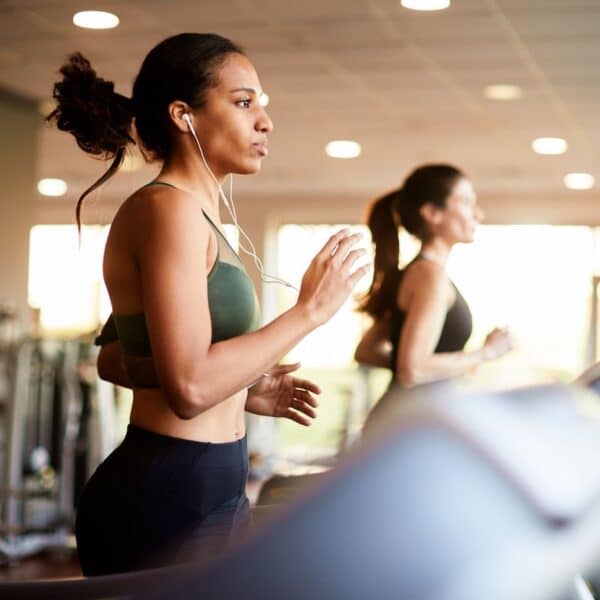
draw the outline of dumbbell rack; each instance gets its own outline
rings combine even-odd
[[[60,342],[58,351],[49,354],[43,340],[25,339],[0,350],[0,365],[2,382],[0,398],[0,564],[7,563],[36,553],[47,548],[73,548],[75,446],[79,429],[81,406],[81,396],[77,368],[79,353],[79,342]],[[42,426],[48,426],[49,408],[54,386],[59,386],[61,399],[58,420],[58,466],[52,486],[38,485],[34,477],[25,478],[26,466],[29,459],[25,447],[31,444],[31,421],[27,430],[27,423],[33,413],[35,420],[34,433],[38,444],[48,445],[48,434],[41,434]],[[39,501],[52,505],[56,519],[51,523],[41,525],[27,522],[26,504]]]

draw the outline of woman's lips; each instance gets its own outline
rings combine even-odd
[[[259,153],[261,156],[266,157],[268,154],[268,147],[266,143],[256,143],[252,145]]]

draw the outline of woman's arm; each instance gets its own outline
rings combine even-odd
[[[97,370],[98,376],[102,379],[123,387],[131,388],[132,386],[129,376],[127,374],[124,363],[124,357],[118,335],[113,315],[111,314],[103,326],[101,332],[96,338],[94,344],[100,346],[100,350],[97,359]]]
[[[467,373],[485,362],[502,354],[511,347],[506,333],[498,333],[479,350],[470,352],[434,353],[442,330],[448,307],[448,278],[440,266],[427,261],[421,261],[414,265],[419,271],[413,273],[413,290],[409,290],[407,296],[406,317],[400,339],[396,370],[396,379],[402,384],[407,387]]]
[[[351,250],[359,236],[350,236],[348,230],[339,232],[331,238],[311,263],[303,279],[297,304],[269,324],[254,332],[223,341],[211,344],[211,322],[207,296],[206,258],[208,249],[209,229],[197,199],[183,192],[173,190],[146,198],[144,208],[138,223],[137,262],[140,270],[144,308],[158,380],[175,413],[182,418],[192,418],[243,389],[256,380],[302,339],[309,332],[330,318],[346,299],[356,283],[368,271],[366,266],[351,272],[355,261],[364,254],[364,250]]]
[[[123,387],[129,388],[133,387],[131,381],[125,369],[122,347],[119,341],[114,341],[101,346],[97,361],[97,366],[98,376],[102,379]]]
[[[357,362],[374,367],[391,368],[391,352],[392,348],[390,338],[390,325],[389,320],[385,319],[374,320],[374,322],[361,339],[356,349],[354,357]]]

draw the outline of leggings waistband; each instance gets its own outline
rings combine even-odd
[[[238,453],[241,449],[245,454],[247,446],[247,440],[245,434],[241,439],[228,442],[221,442],[217,443],[185,439],[154,432],[129,423],[123,444],[127,445],[132,445],[156,448],[172,449],[179,448],[192,452],[195,450],[204,452],[228,454],[229,453]]]

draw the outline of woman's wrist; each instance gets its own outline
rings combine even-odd
[[[320,319],[318,317],[317,312],[314,308],[303,302],[299,302],[292,307],[289,312],[302,323],[302,326],[304,331],[303,335],[305,335],[322,324]]]
[[[258,394],[252,393],[251,394],[249,389],[245,404],[245,411],[258,415],[263,416],[272,416],[272,407],[270,403],[263,397]]]
[[[256,393],[252,391],[252,388],[248,388],[245,403],[245,410],[252,412],[256,404],[259,404],[259,397]]]
[[[486,345],[484,345],[479,351],[479,352],[481,356],[481,363],[484,363],[489,361],[493,359],[495,356],[494,352],[492,348]]]

